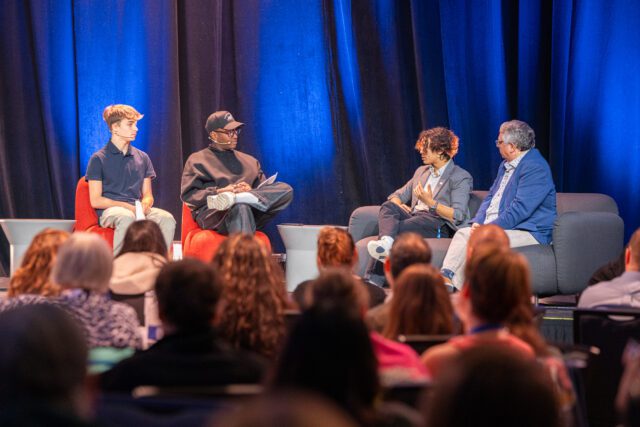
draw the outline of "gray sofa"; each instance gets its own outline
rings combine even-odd
[[[558,214],[554,226],[552,244],[528,246],[516,249],[527,257],[531,266],[533,291],[536,296],[566,295],[579,293],[585,288],[588,280],[597,268],[620,255],[623,249],[624,225],[619,215],[616,202],[608,195],[589,193],[557,193],[557,208]],[[377,219],[380,206],[363,206],[355,210],[350,217],[349,230],[355,241],[359,257],[358,274],[363,275],[372,262],[366,248],[367,243],[377,237],[378,230]],[[432,264],[440,269],[451,239],[431,239],[426,239],[433,252]],[[469,203],[469,207],[473,218],[487,192],[485,191],[473,191]]]

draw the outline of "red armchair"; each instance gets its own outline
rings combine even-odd
[[[114,230],[111,228],[104,228],[99,226],[98,217],[90,202],[88,182],[85,179],[85,177],[81,177],[77,184],[75,202],[75,221],[74,231],[83,231],[95,233],[101,236],[113,249],[113,242]]]
[[[182,252],[184,257],[188,256],[197,258],[203,261],[208,262],[212,259],[217,249],[227,237],[212,230],[202,230],[193,219],[190,210],[187,205],[183,203],[182,212],[182,223],[181,230]],[[264,233],[257,231],[254,235],[265,244],[271,252],[271,245],[269,239]]]

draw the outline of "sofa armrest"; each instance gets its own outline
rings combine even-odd
[[[558,288],[561,294],[571,294],[578,293],[585,289],[588,281],[591,276],[599,267],[618,256],[622,252],[624,241],[624,222],[617,214],[609,212],[567,212],[557,217],[553,232],[553,244],[556,261],[558,280]]]
[[[363,206],[354,210],[350,217],[348,229],[349,232],[353,238],[354,242],[357,242],[366,237],[373,236],[377,236],[378,232],[378,214],[381,206]]]

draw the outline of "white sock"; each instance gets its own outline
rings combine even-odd
[[[259,199],[253,194],[249,192],[243,192],[241,193],[236,193],[235,198],[236,203],[255,204],[259,202]]]

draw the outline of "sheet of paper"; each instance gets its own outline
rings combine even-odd
[[[259,184],[257,188],[259,188],[263,186],[264,185],[266,185],[274,183],[277,177],[278,173],[276,171],[276,173],[268,178],[260,184]]]
[[[136,220],[143,220],[146,218],[145,217],[141,203],[139,200],[136,200],[135,202]]]

